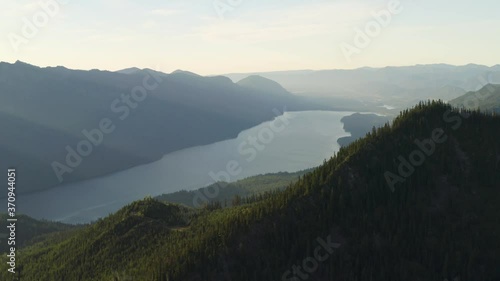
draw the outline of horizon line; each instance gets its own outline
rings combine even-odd
[[[214,74],[202,75],[189,70],[177,69],[169,73],[151,68],[143,68],[135,66],[114,70],[94,68],[90,69],[86,69],[70,68],[63,65],[54,65],[40,66],[20,60],[14,61],[16,62],[0,61],[0,65],[3,63],[13,65],[20,63],[44,69],[45,68],[53,68],[62,67],[69,70],[80,71],[96,71],[94,70],[105,72],[118,72],[131,69],[146,70],[152,70],[166,74],[171,74],[177,71],[191,72],[199,75],[208,77],[212,76],[235,75],[241,75],[245,74],[250,75],[255,74],[289,72],[311,72],[334,71],[351,71],[369,69],[378,70],[376,69],[397,68],[427,66],[440,66],[463,67],[474,66],[491,68],[500,67],[500,63],[489,65],[470,63],[462,65],[458,65],[446,63],[415,64],[413,65],[390,65],[377,67],[371,66],[367,66],[352,68],[336,68],[314,69],[296,69],[278,70],[262,71],[240,72],[230,72]]]

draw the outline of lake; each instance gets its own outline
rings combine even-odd
[[[59,186],[48,190],[31,194],[17,195],[18,211],[38,219],[55,220],[70,223],[86,223],[107,215],[129,203],[149,195],[154,196],[186,189],[190,190],[204,187],[217,181],[233,181],[260,174],[280,172],[293,172],[317,166],[330,157],[339,149],[337,138],[351,135],[344,131],[340,118],[353,114],[353,112],[306,111],[302,112],[288,112],[272,121],[266,122],[240,133],[237,138],[207,145],[189,148],[168,154],[158,161],[119,172],[103,177]]]

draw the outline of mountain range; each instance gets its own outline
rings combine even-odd
[[[24,171],[25,176],[19,179],[23,189],[19,192],[32,192],[71,182],[89,179],[158,160],[164,155],[185,148],[208,144],[235,137],[239,132],[271,119],[287,110],[339,110],[395,112],[392,108],[405,108],[429,97],[451,100],[461,96],[470,90],[479,90],[478,86],[487,81],[500,81],[500,66],[489,67],[477,65],[458,66],[442,65],[419,65],[410,67],[364,68],[351,70],[296,71],[247,74],[227,74],[235,83],[225,76],[204,77],[188,71],[179,70],[168,74],[148,69],[130,68],[114,72],[95,70],[86,71],[69,69],[60,66],[42,68],[18,61],[14,64],[0,63],[0,126],[7,133],[0,138],[1,168],[16,167]],[[299,93],[309,97],[295,95],[290,92]],[[459,106],[458,100],[451,103]]]
[[[474,91],[478,90],[488,83],[500,84],[500,64],[490,67],[481,65],[471,64],[460,66],[456,66],[445,64],[431,64],[429,65],[420,65],[395,67],[373,68],[368,67],[355,69],[320,70],[316,71],[311,70],[289,71],[223,74],[234,81],[238,81],[250,75],[259,75],[277,82],[291,92],[309,96],[336,97],[349,97],[380,105],[389,105],[402,109],[413,106],[420,101],[431,99],[440,99],[448,101],[458,97],[469,91]]]
[[[277,83],[261,77],[254,76],[234,84],[228,77],[205,77],[186,71],[177,71],[167,74],[149,69],[132,68],[116,72],[93,70],[88,71],[72,70],[62,67],[50,67],[42,68],[18,61],[14,64],[0,63],[0,129],[5,132],[0,139],[0,166],[4,169],[15,167],[24,174],[19,179],[20,193],[46,189],[60,184],[89,179],[157,160],[168,153],[190,147],[208,144],[236,137],[240,132],[280,115],[285,111],[335,109],[335,105],[327,105],[315,100],[290,94]]]

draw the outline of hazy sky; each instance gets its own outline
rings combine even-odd
[[[387,9],[389,0],[330,1],[316,0],[90,0],[69,0],[53,14],[44,18],[44,11],[36,1],[18,0],[14,1],[0,0],[0,61],[12,62],[19,60],[42,66],[64,65],[70,68],[116,70],[133,66],[153,68],[168,72],[178,69],[188,70],[203,74],[299,69],[355,68],[365,66],[407,65],[437,63],[446,63],[460,65],[471,63],[490,65],[500,64],[500,16],[500,2],[496,0],[467,1],[459,0],[400,0],[403,10],[398,14],[393,14],[391,22],[372,38],[370,45],[361,47],[348,61],[340,48],[349,44],[354,47],[355,28],[364,29],[373,19],[372,13]],[[26,21],[32,22],[35,15],[37,32],[30,29]],[[234,7],[226,11],[214,9],[214,3],[221,9],[232,3]],[[17,52],[11,41],[19,46]],[[41,0],[42,3],[57,0]]]

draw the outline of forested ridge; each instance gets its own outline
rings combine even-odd
[[[386,281],[417,280],[500,280],[500,117],[472,111],[458,111],[441,102],[432,101],[402,112],[392,123],[374,130],[365,137],[341,149],[335,156],[282,191],[269,192],[238,201],[232,207],[222,208],[221,204],[212,203],[199,210],[159,202],[150,198],[133,203],[114,214],[78,231],[66,232],[55,238],[47,239],[17,252],[20,280],[151,280],[155,281],[174,280],[382,280]],[[435,138],[436,129],[440,133],[432,153],[421,153],[426,158],[407,173],[398,172],[403,158],[408,160],[414,151],[421,150],[414,142]],[[323,261],[315,263],[314,270],[296,272],[296,266],[315,256],[319,241],[331,239],[338,246]],[[0,280],[19,278],[7,272],[4,256]],[[387,180],[388,172],[398,179],[391,190]]]
[[[483,87],[477,91],[473,91],[469,92],[464,95],[454,99],[450,101],[450,104],[454,106],[459,108],[474,109],[478,109],[484,112],[493,112],[500,113],[500,85],[496,84],[488,84]]]
[[[299,177],[312,170],[312,169],[305,170],[292,173],[284,172],[267,174],[254,176],[233,182],[229,183],[225,182],[218,182],[200,189],[192,191],[188,191],[184,190],[155,197],[156,200],[179,204],[191,207],[198,207],[201,205],[219,202],[221,206],[231,206],[240,199],[244,197],[250,197],[253,195],[257,195],[271,191],[284,189],[289,185],[297,181]]]

